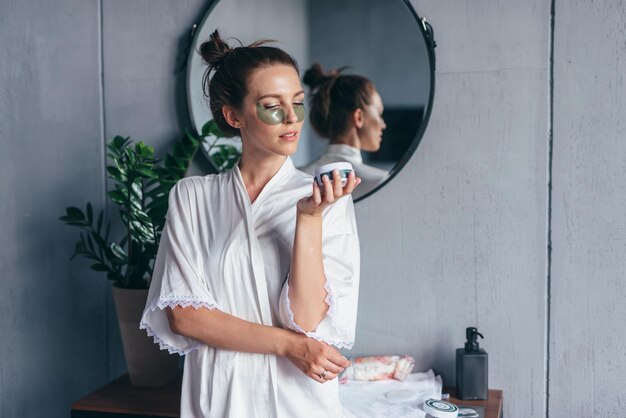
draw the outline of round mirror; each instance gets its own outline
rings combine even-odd
[[[241,144],[239,138],[221,138],[210,122],[212,118],[207,99],[203,96],[202,79],[206,66],[197,50],[216,28],[232,46],[240,42],[247,45],[259,39],[272,39],[278,41],[274,45],[290,53],[299,64],[301,75],[314,63],[320,63],[325,70],[350,67],[341,74],[356,74],[364,76],[373,82],[383,102],[385,126],[379,151],[367,152],[351,147],[347,150],[374,172],[381,174],[372,181],[360,185],[354,193],[355,201],[370,195],[390,181],[403,167],[419,144],[429,118],[434,94],[434,43],[430,27],[424,19],[420,19],[407,0],[286,0],[222,0],[212,2],[202,22],[196,29],[188,62],[187,91],[191,119],[199,136],[205,137],[204,152],[216,171],[228,170],[236,163],[239,156]],[[330,149],[328,140],[320,138],[305,119],[297,152],[292,157],[294,164],[303,169],[311,167],[321,156],[326,156]]]

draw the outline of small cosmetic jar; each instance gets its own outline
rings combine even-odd
[[[334,163],[326,164],[317,168],[316,168],[314,176],[317,183],[323,189],[324,184],[322,179],[323,175],[327,175],[330,181],[333,182],[333,171],[338,170],[341,177],[341,183],[344,187],[347,183],[349,173],[353,171],[353,167],[350,163],[346,162],[336,162]]]
[[[451,403],[442,400],[432,399],[428,399],[423,403],[423,408],[426,413],[426,418],[457,418],[459,412],[459,408],[455,405]]]

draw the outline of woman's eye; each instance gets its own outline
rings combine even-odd
[[[263,108],[266,109],[276,109],[280,107],[280,105],[278,104],[272,104],[268,105],[263,105]]]
[[[297,107],[301,107],[305,105],[304,104],[303,102],[297,102],[293,103],[293,106]]]

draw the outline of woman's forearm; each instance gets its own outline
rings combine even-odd
[[[255,323],[241,319],[216,309],[212,310],[202,308],[198,309],[191,307],[177,307],[173,309],[166,308],[167,315],[171,330],[176,333],[194,339],[212,347],[243,352],[279,355],[284,356],[288,352],[288,348],[293,345],[296,334],[284,329]]]
[[[309,377],[321,383],[331,380],[341,373],[351,363],[331,346],[302,334],[276,327],[268,326],[247,321],[215,309],[211,310],[203,308],[196,309],[192,307],[165,308],[171,329],[175,333],[192,338],[211,347],[241,352],[277,355],[285,357]],[[324,378],[322,373],[327,374]]]
[[[326,297],[324,268],[322,260],[322,215],[310,215],[298,213],[296,221],[296,227],[289,280],[289,297],[291,304],[291,309],[294,314],[294,321],[306,331],[314,331],[326,314],[328,306],[324,301]]]

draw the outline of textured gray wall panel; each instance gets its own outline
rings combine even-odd
[[[443,374],[445,384],[454,385],[454,349],[463,345],[465,326],[477,325],[487,336],[482,345],[490,354],[490,386],[506,390],[505,417],[545,417],[546,283],[548,94],[549,90],[549,4],[544,2],[443,2],[413,2],[419,15],[426,17],[435,29],[437,44],[437,79],[435,104],[425,137],[407,167],[381,191],[357,205],[364,261],[356,352],[408,352],[416,356],[420,370],[431,367]]]
[[[187,57],[185,50],[189,45],[191,27],[194,22],[198,23],[208,2],[199,0],[174,1],[166,0],[112,0],[103,2],[104,95],[105,99],[105,131],[108,138],[118,134],[145,141],[154,147],[159,155],[169,150],[172,141],[180,136],[183,128],[189,126],[185,90],[185,65]]]
[[[106,338],[106,280],[100,275],[91,273],[84,261],[69,262],[78,233],[57,220],[69,205],[82,205],[90,199],[98,208],[102,207],[103,180],[99,62],[99,5],[97,1],[65,0],[52,3],[41,1],[3,1],[0,5],[0,145],[0,209],[2,213],[0,224],[0,417],[64,417],[69,415],[69,404],[108,380]]]
[[[544,391],[546,230],[545,161],[546,102],[537,107],[535,95],[547,85],[546,72],[510,70],[495,74],[441,75],[438,79],[437,99],[428,132],[409,165],[384,189],[356,206],[362,243],[363,271],[356,353],[407,352],[417,357],[418,369],[434,368],[443,375],[445,384],[454,385],[454,350],[463,344],[465,327],[477,325],[486,338],[481,344],[490,354],[490,386],[504,389],[507,396],[506,416],[542,416]],[[493,105],[493,92],[506,92],[516,100],[501,100],[498,107]]]
[[[556,1],[554,74],[555,78],[554,97],[553,244],[550,361],[550,417],[623,417],[626,398],[623,379],[626,372],[625,330],[626,316],[626,218],[623,211],[626,206],[626,82],[626,3],[622,1],[589,2],[581,1]]]

